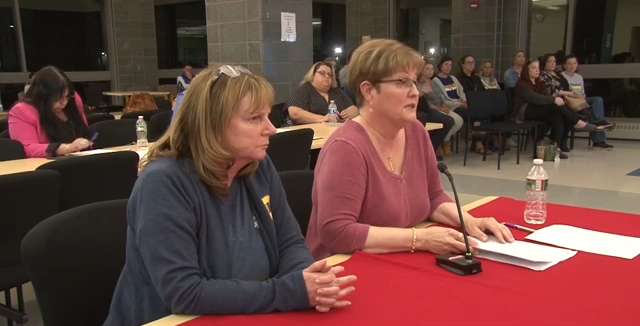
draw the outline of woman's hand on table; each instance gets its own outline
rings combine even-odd
[[[346,109],[339,113],[340,117],[345,120],[348,119],[352,119],[358,116],[359,115],[358,108],[354,106],[350,106],[350,107]]]
[[[462,233],[452,228],[435,226],[424,229],[418,229],[416,245],[416,249],[423,251],[428,251],[437,254],[458,253],[462,253],[466,252],[466,247],[464,242],[464,238]],[[472,253],[475,253],[475,249],[478,245],[476,241],[470,238],[468,238]]]
[[[469,218],[465,219],[465,225],[469,236],[471,236],[480,239],[481,241],[485,241],[488,239],[487,232],[492,234],[502,243],[509,242],[513,242],[514,238],[509,228],[501,223],[497,222],[494,218],[490,217],[484,218]]]
[[[337,274],[344,272],[344,267],[340,266],[331,266],[327,264],[326,259],[312,263],[307,269],[303,270],[303,278],[304,278],[310,305],[320,312],[327,312],[332,308],[348,307],[351,303],[346,300],[341,300],[342,298],[355,290],[353,286],[342,288],[344,286],[357,280],[357,277],[353,275],[338,277]]]

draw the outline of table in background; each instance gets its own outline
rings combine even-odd
[[[3,111],[1,112],[0,113],[0,119],[8,119],[8,111]]]
[[[280,313],[226,316],[170,316],[151,323],[146,326],[265,325],[389,325],[446,324],[469,325],[638,325],[636,310],[640,299],[640,283],[637,276],[640,269],[640,257],[630,260],[583,252],[542,272],[482,259],[484,272],[476,275],[463,277],[451,273],[437,266],[433,253],[403,253],[376,255],[358,252],[350,259],[348,255],[332,256],[333,263],[342,261],[347,273],[357,274],[356,291],[348,296],[353,306],[321,314],[312,310]],[[640,216],[636,215],[553,204],[548,204],[548,224],[564,224],[631,236],[640,236]],[[506,198],[488,198],[484,204],[471,211],[476,216],[493,216],[500,220],[523,224],[524,202]],[[521,241],[527,234],[516,230],[513,235]],[[471,203],[467,208],[479,203]]]

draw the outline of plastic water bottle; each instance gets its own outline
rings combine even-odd
[[[4,110],[2,103],[0,101],[0,112],[3,112]]]
[[[331,100],[328,108],[329,120],[328,122],[330,126],[337,126],[338,121],[338,117],[337,106],[333,100]]]
[[[148,149],[147,130],[147,125],[143,117],[144,116],[139,116],[137,121],[136,123],[137,145],[138,150],[144,150]]]
[[[529,172],[526,179],[526,204],[524,214],[524,219],[526,223],[533,224],[543,224],[546,220],[547,213],[546,206],[546,200],[548,184],[548,175],[543,166],[543,159],[535,159],[533,168]]]

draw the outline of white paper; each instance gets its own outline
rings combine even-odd
[[[277,128],[276,131],[276,133],[286,132],[294,130],[296,130],[297,129],[283,128]],[[317,136],[313,136],[313,140],[323,139],[322,138],[324,137]]]
[[[94,149],[96,150],[83,151],[79,152],[71,153],[68,155],[78,156],[82,156],[93,155],[98,154],[115,152],[115,150],[103,149]]]
[[[135,151],[139,156],[141,160],[148,152],[148,150],[135,150]]]
[[[575,251],[520,241],[515,241],[512,243],[500,243],[495,237],[491,236],[487,242],[476,240],[478,244],[478,252],[477,257],[524,267],[538,271],[544,270],[562,261],[574,256],[577,252]]]
[[[566,225],[552,225],[547,227],[540,229],[526,237],[526,239],[554,245],[560,247],[598,254],[623,258],[628,259],[632,259],[640,253],[640,238],[619,235],[589,230]]]
[[[296,30],[296,18],[295,13],[281,12],[281,41],[291,42],[295,42],[297,37]]]

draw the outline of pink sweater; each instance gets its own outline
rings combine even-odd
[[[19,141],[23,144],[27,158],[46,157],[53,156],[46,151],[50,144],[50,141],[45,131],[40,124],[40,119],[39,114],[36,108],[30,104],[25,102],[19,102],[12,107],[8,115],[9,133],[11,138]],[[83,108],[83,104],[79,94],[75,93],[74,98],[80,114],[85,124],[87,123]]]
[[[370,226],[407,228],[412,227],[429,218],[437,207],[443,203],[452,201],[444,192],[440,180],[437,162],[428,134],[418,120],[406,128],[405,156],[402,175],[397,175],[389,171],[380,159],[372,142],[365,130],[359,123],[347,120],[345,124],[334,132],[323,146],[315,168],[315,180],[312,193],[313,206],[306,241],[315,259],[322,259],[334,254],[349,253],[363,249]]]

